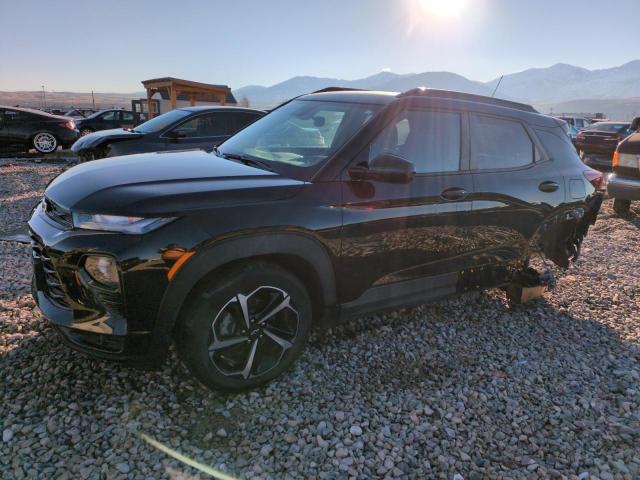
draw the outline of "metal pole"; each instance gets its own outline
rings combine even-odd
[[[94,93],[92,89],[91,93],[92,97],[92,107],[95,111],[95,102]]]
[[[46,96],[45,87],[46,86],[42,85],[43,99],[43,109],[46,109]]]

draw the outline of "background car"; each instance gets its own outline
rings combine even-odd
[[[573,127],[578,131],[588,127],[592,124],[592,121],[584,117],[572,116],[568,116],[564,115],[566,116],[562,116],[556,117],[566,122]]]
[[[113,129],[92,133],[80,138],[71,148],[84,160],[157,151],[176,150],[188,148],[196,148],[211,149],[241,129],[264,115],[265,111],[235,107],[219,107],[190,107],[173,110],[143,123],[132,129]]]
[[[603,170],[607,171],[611,169],[613,154],[619,142],[632,133],[629,122],[610,122],[609,121],[595,123],[583,130],[578,132],[575,144],[585,164],[602,171]]]
[[[629,213],[631,202],[640,200],[640,117],[636,117],[632,122],[630,128],[634,133],[626,137],[618,146],[614,155],[613,162],[613,173],[609,178],[607,187],[607,191],[610,197],[614,198],[614,203],[613,207],[616,213],[623,215]]]
[[[111,109],[97,112],[84,119],[77,120],[76,124],[81,136],[97,131],[118,128],[133,128],[138,122],[134,113],[130,111],[119,109]]]
[[[64,115],[72,118],[76,120],[84,119],[96,113],[97,110],[90,108],[72,108],[64,113]]]
[[[60,146],[67,149],[78,137],[78,131],[72,118],[63,116],[53,115],[42,111],[16,107],[6,107],[0,106],[0,153],[10,151],[19,151],[23,152],[33,148],[40,153],[52,153]]]

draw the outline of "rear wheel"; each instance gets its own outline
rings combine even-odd
[[[32,142],[33,146],[37,152],[44,154],[51,153],[55,151],[58,146],[58,142],[55,136],[48,132],[38,132],[33,138]]]
[[[616,213],[620,215],[625,215],[629,213],[631,202],[630,200],[620,199],[614,199],[613,208]]]
[[[263,385],[287,370],[302,352],[310,331],[312,311],[308,293],[299,280],[289,272],[275,265],[259,262],[239,266],[224,271],[214,280],[201,287],[182,314],[178,345],[179,354],[190,370],[202,383],[211,388],[228,391],[241,391]]]

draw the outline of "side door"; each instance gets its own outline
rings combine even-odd
[[[118,126],[121,128],[125,128],[129,129],[133,128],[135,123],[134,116],[132,112],[124,111],[118,111]]]
[[[389,153],[413,162],[415,175],[409,183],[394,183],[376,180],[354,180],[346,169],[342,177],[343,201],[343,218],[341,275],[352,280],[345,287],[350,298],[362,296],[359,301],[387,301],[421,295],[425,299],[430,294],[454,292],[458,271],[466,267],[469,247],[466,240],[465,231],[471,209],[472,179],[467,169],[468,161],[467,124],[463,112],[407,108],[394,117],[354,161],[351,166],[365,166],[378,155]]]
[[[206,150],[210,150],[228,137],[228,132],[230,128],[227,113],[223,112],[211,112],[209,113],[199,114],[188,119],[162,135],[166,141],[167,149],[201,148]]]
[[[33,126],[32,115],[21,111],[9,109],[5,109],[4,112],[2,124],[2,135],[7,143],[25,143],[29,141],[29,137],[32,132]]]
[[[471,231],[471,239],[476,247],[476,259],[478,265],[492,264],[517,260],[526,254],[529,242],[544,220],[564,201],[565,191],[562,173],[553,167],[552,160],[545,157],[544,150],[531,129],[517,118],[503,117],[471,113],[470,118],[470,164],[474,184],[473,221],[475,226]]]

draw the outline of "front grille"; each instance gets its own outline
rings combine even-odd
[[[67,301],[65,292],[64,292],[60,278],[49,256],[46,251],[45,247],[32,237],[31,243],[32,249],[32,255],[34,260],[39,263],[42,268],[43,276],[46,287],[46,295],[57,303],[68,308],[69,305]]]
[[[65,228],[72,228],[73,224],[72,221],[72,217],[71,213],[50,200],[44,197],[43,204],[44,210],[47,216],[57,223]]]

